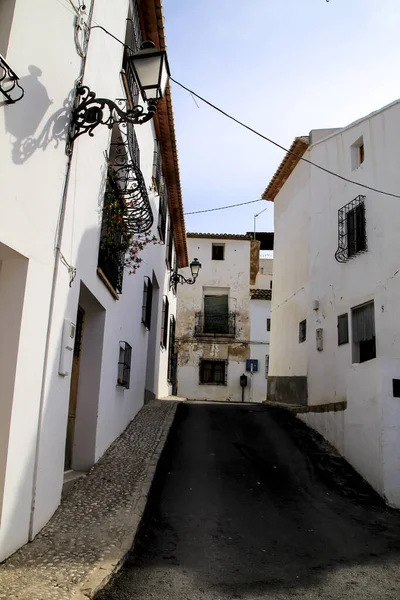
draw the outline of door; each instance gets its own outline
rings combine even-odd
[[[67,470],[71,469],[73,449],[76,415],[79,377],[80,361],[83,333],[85,312],[81,306],[78,306],[76,325],[76,330],[72,366],[69,405],[65,453],[65,458],[64,469]]]

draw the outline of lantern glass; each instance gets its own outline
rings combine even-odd
[[[169,76],[169,68],[165,51],[160,51],[153,48],[147,48],[137,52],[130,58],[134,71],[136,80],[140,88],[144,100],[159,99],[163,97]]]
[[[201,265],[197,258],[195,258],[190,264],[191,273],[193,278],[196,279],[199,273],[199,271],[201,267]]]

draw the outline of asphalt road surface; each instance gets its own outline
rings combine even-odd
[[[287,412],[262,406],[207,404],[192,403],[180,405],[156,475],[136,544],[123,569],[98,596],[96,600],[178,600],[289,599],[400,599],[400,513],[386,508],[380,499],[347,464],[318,436]]]

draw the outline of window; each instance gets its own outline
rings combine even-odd
[[[178,268],[178,262],[176,250],[174,254],[173,267],[173,272],[176,272]],[[176,283],[172,285],[172,290],[174,294],[175,296],[177,292],[177,283]]]
[[[227,375],[227,368],[226,361],[222,360],[200,360],[200,384],[227,385],[226,379]]]
[[[271,319],[269,318],[267,318],[266,321],[266,329],[268,333],[270,330],[271,323]]]
[[[229,320],[228,299],[228,295],[215,295],[217,296],[206,295],[204,298],[204,333],[225,334],[229,334]]]
[[[176,371],[177,357],[175,351],[175,334],[176,324],[175,317],[171,314],[170,322],[169,339],[168,356],[168,360],[167,379],[170,383],[174,384],[176,380]]]
[[[336,261],[344,263],[357,254],[367,250],[366,224],[365,211],[365,196],[359,195],[338,211],[338,248],[335,254]]]
[[[118,374],[117,385],[129,389],[130,378],[131,362],[131,354],[132,348],[126,341],[121,341],[119,344],[119,351]]]
[[[142,322],[145,326],[147,330],[150,330],[151,324],[152,300],[153,290],[153,286],[151,281],[149,277],[145,277],[144,280],[143,296],[142,309]]]
[[[167,344],[168,330],[168,320],[169,306],[169,302],[167,296],[163,296],[163,301],[162,315],[161,324],[161,331],[160,344],[162,348],[166,348]]]
[[[161,147],[159,141],[155,140],[154,158],[153,165],[153,181],[156,187],[158,193],[161,194],[162,188],[164,187],[163,183],[163,175],[162,160]]]
[[[299,343],[306,341],[306,320],[304,320],[299,323]]]
[[[170,217],[169,221],[169,225],[167,241],[166,258],[166,263],[169,270],[171,270],[172,264],[172,258],[174,241],[173,226],[172,220]]]
[[[161,242],[165,242],[165,235],[167,216],[167,211],[168,199],[167,190],[165,186],[164,186],[161,191],[159,199],[158,229],[159,237]]]
[[[268,377],[269,369],[269,356],[268,353],[265,357],[265,379],[269,378]]]
[[[338,345],[343,345],[349,343],[348,315],[347,312],[346,313],[339,316],[338,317],[337,323],[338,335]]]
[[[225,245],[223,244],[212,244],[212,260],[224,260],[224,251]]]
[[[352,309],[352,330],[353,352],[353,363],[361,363],[376,358],[375,328],[374,313],[374,303],[373,301]]]
[[[139,99],[139,89],[134,74],[131,61],[129,60],[132,55],[139,50],[142,43],[142,37],[137,0],[133,0],[130,4],[129,17],[127,20],[127,25],[125,39],[125,45],[123,60],[122,78],[126,92],[129,106],[132,108],[138,105]]]
[[[351,147],[351,166],[352,170],[357,170],[364,161],[365,155],[365,151],[363,137],[361,136]]]
[[[272,287],[273,285],[272,280],[270,280],[270,288],[272,291]]]

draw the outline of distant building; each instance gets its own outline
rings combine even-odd
[[[400,506],[400,328],[398,316],[400,297],[400,238],[398,234],[400,199],[377,191],[400,195],[400,174],[397,163],[400,128],[400,101],[397,101],[342,129],[312,131],[309,136],[296,138],[264,193],[264,199],[274,201],[275,229],[274,256],[274,287],[272,299],[271,348],[268,400],[302,404],[313,410],[301,417],[325,436],[371,485],[393,505]],[[329,174],[298,158],[302,157],[344,178],[359,182],[374,189],[366,189]]]
[[[178,394],[189,399],[196,399],[240,402],[242,398],[241,375],[247,376],[247,385],[244,390],[244,401],[262,402],[266,397],[266,372],[268,351],[272,260],[259,260],[260,243],[250,235],[208,234],[188,233],[187,237],[189,256],[198,258],[202,266],[199,277],[194,285],[183,285],[178,287],[178,297],[176,343],[178,362]]]

